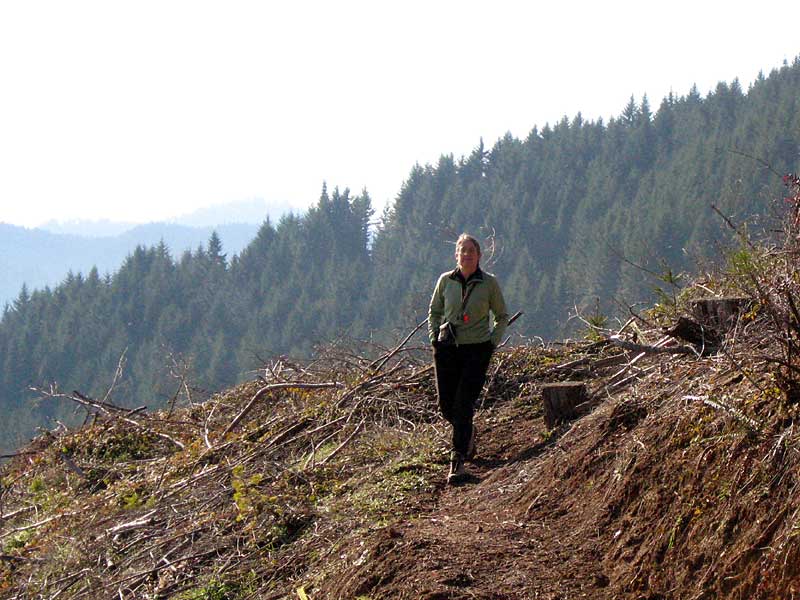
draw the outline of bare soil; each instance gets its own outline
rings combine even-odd
[[[667,358],[650,359],[650,374],[629,385],[609,390],[601,378],[594,381],[596,395],[603,394],[593,412],[548,434],[543,428],[541,413],[523,401],[501,402],[478,414],[479,456],[469,467],[469,479],[458,487],[441,484],[423,516],[386,528],[370,539],[368,559],[343,571],[329,589],[319,589],[318,597],[353,598],[495,599],[538,598],[552,600],[574,598],[604,598],[650,600],[680,598],[794,598],[798,582],[796,447],[787,453],[787,440],[796,438],[791,420],[773,421],[779,411],[721,358]],[[758,432],[746,425],[750,417],[691,399],[702,393],[735,402],[760,423]],[[768,378],[758,382],[767,390]]]

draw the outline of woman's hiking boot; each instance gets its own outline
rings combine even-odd
[[[450,470],[447,479],[447,484],[452,484],[457,483],[463,479],[466,474],[464,466],[464,457],[458,452],[454,450],[450,454]]]

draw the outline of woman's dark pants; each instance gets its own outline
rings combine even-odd
[[[434,347],[434,361],[439,407],[443,416],[453,426],[452,446],[461,456],[466,456],[470,439],[472,435],[474,407],[484,384],[489,363],[493,349],[491,342]]]

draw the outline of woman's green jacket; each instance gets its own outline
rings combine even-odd
[[[490,342],[496,347],[501,341],[508,324],[509,317],[500,287],[495,276],[478,269],[465,281],[459,269],[443,273],[439,277],[430,302],[428,319],[429,338],[432,343],[437,340],[439,326],[447,320],[455,326],[457,345]],[[475,287],[468,300],[462,316],[461,308],[464,296],[471,287]]]

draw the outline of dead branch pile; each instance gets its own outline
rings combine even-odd
[[[139,413],[114,406],[108,399],[95,400],[77,392],[66,395],[49,389],[48,396],[77,402],[95,421],[76,432],[45,433],[53,442],[36,455],[21,455],[4,468],[0,513],[0,539],[10,554],[0,565],[3,585],[15,597],[125,598],[164,597],[197,585],[196,578],[208,564],[215,564],[215,576],[221,583],[231,571],[253,573],[253,587],[259,594],[273,582],[303,568],[301,563],[281,566],[271,558],[317,519],[318,497],[332,491],[319,489],[320,482],[346,480],[356,469],[374,462],[376,457],[362,456],[354,464],[348,448],[357,435],[403,436],[434,420],[435,412],[429,368],[422,361],[394,353],[375,361],[333,352],[308,367],[280,360],[265,366],[261,379],[171,415]],[[337,537],[330,531],[327,544]],[[70,509],[82,503],[82,511]]]

